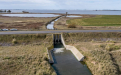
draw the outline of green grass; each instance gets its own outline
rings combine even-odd
[[[70,24],[74,23],[74,24],[82,26],[121,26],[121,16],[119,15],[98,15],[98,16],[91,18],[87,18],[75,19],[67,20],[67,23]]]

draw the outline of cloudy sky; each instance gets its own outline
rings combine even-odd
[[[0,0],[0,9],[77,9],[86,10],[84,9],[89,10],[94,10],[98,9],[96,10],[105,9],[120,10],[121,10],[121,0]]]

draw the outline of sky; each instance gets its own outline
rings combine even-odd
[[[0,9],[67,9],[71,10],[69,9],[75,10],[79,9],[80,10],[105,10],[103,9],[107,10],[105,9],[110,10],[121,10],[121,0],[0,0]]]

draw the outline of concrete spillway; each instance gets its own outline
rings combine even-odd
[[[79,55],[74,54],[75,51],[75,53],[78,51],[69,50],[69,49],[67,50],[65,46],[66,46],[63,39],[61,34],[54,34],[53,37],[53,49],[50,51],[52,58],[53,63],[52,66],[55,70],[57,74],[58,75],[92,75],[90,71],[89,70],[86,65],[81,64],[79,61],[82,61],[84,57],[80,52],[78,52],[82,55],[77,54]]]

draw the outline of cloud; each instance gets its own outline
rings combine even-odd
[[[26,9],[32,9],[30,8],[35,9],[121,9],[118,7],[121,7],[120,2],[121,4],[121,1],[119,0],[0,0],[0,9],[3,8],[11,8]]]

